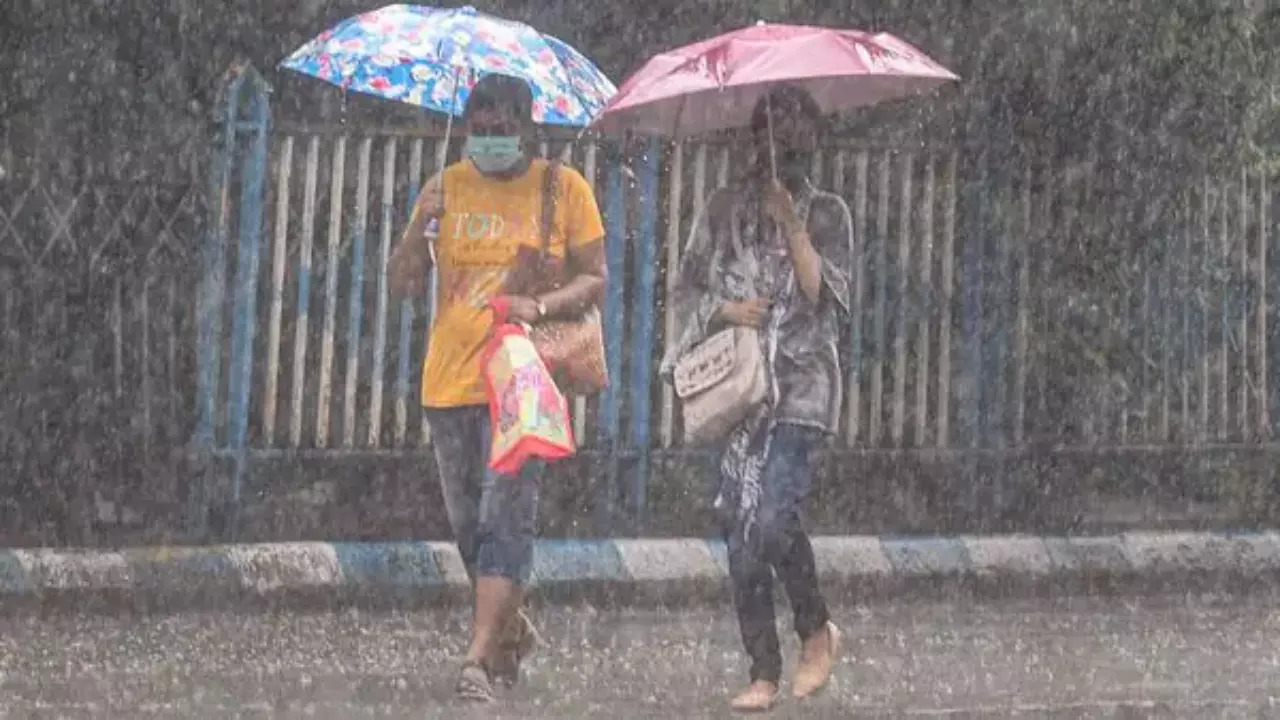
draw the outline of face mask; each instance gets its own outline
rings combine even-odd
[[[519,136],[484,136],[475,135],[467,137],[465,154],[482,173],[500,173],[511,169],[522,160],[521,142]]]

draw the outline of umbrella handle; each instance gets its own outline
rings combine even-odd
[[[765,96],[766,108],[766,121],[768,137],[770,170],[772,178],[775,182],[778,178],[776,160],[776,152],[772,119],[771,94],[771,87],[767,87]],[[763,20],[758,20],[756,24],[759,28],[768,24]]]
[[[461,73],[461,68],[455,68],[454,79],[453,94],[450,107],[450,111],[447,115],[445,134],[437,149],[436,166],[438,172],[443,172],[447,158],[448,147],[451,137],[455,112],[457,108],[458,96],[459,92],[458,89]]]
[[[771,174],[772,179],[776,181],[778,177],[776,159],[776,153],[772,117],[771,97],[767,92],[765,98],[766,104],[766,112],[769,152],[769,158]]]

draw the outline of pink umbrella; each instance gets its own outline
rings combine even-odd
[[[655,56],[621,86],[594,123],[594,128],[606,132],[630,131],[678,138],[748,125],[753,108],[772,86],[792,83],[808,91],[824,113],[828,114],[928,91],[959,78],[912,46],[889,34],[818,27],[760,23]]]

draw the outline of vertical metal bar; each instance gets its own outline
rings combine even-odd
[[[1109,433],[1112,404],[1116,406],[1118,414],[1116,424],[1120,444],[1124,445],[1128,443],[1129,402],[1136,384],[1141,395],[1143,387],[1142,377],[1145,373],[1145,356],[1139,369],[1140,377],[1135,381],[1126,376],[1122,393],[1113,392],[1115,385],[1109,365],[1104,365],[1104,389],[1101,395],[1101,407],[1098,412],[1097,439],[1104,443],[1110,438]],[[1140,319],[1140,304],[1134,308],[1134,291],[1132,282],[1126,282],[1118,300],[1114,295],[1107,299],[1108,314],[1113,314],[1122,318],[1125,326],[1131,328],[1144,325]],[[1111,209],[1108,215],[1109,224],[1105,231],[1110,233],[1129,232],[1131,226],[1124,225],[1132,219],[1132,211],[1126,215],[1121,208],[1123,200],[1110,193],[1106,193],[1108,205]],[[1110,184],[1109,191],[1117,185],[1114,171],[1106,182]],[[1102,352],[1102,347],[1094,346],[1097,351]],[[1142,334],[1140,330],[1134,334]]]
[[[18,356],[20,349],[19,314],[14,272],[5,271],[0,274],[0,283],[3,287],[4,301],[4,343],[6,359]]]
[[[1182,321],[1182,333],[1180,366],[1181,372],[1181,440],[1189,444],[1194,441],[1191,398],[1192,378],[1193,372],[1192,361],[1195,355],[1193,351],[1192,315],[1191,311],[1197,291],[1192,282],[1191,268],[1193,256],[1192,247],[1194,216],[1191,208],[1194,201],[1194,195],[1188,192],[1179,214],[1181,222],[1179,228],[1182,238],[1181,284],[1178,293],[1181,299]]]
[[[430,270],[428,296],[428,309],[431,327],[433,327],[438,315],[438,292],[439,274],[438,269],[433,262]],[[447,151],[447,140],[439,140],[438,143],[437,158],[445,158]],[[438,163],[434,172],[442,175],[447,166],[443,163]]]
[[[901,188],[897,270],[897,313],[894,343],[895,354],[894,373],[894,401],[892,413],[891,440],[894,447],[903,448],[905,431],[906,385],[910,312],[910,301],[909,296],[912,200],[912,174],[914,167],[914,153],[904,152],[901,157]]]
[[[290,183],[293,160],[294,136],[284,137],[277,168],[277,175],[275,233],[273,253],[271,306],[268,327],[266,385],[263,401],[263,425],[264,443],[274,446],[280,376],[280,352],[283,316],[283,302],[290,210]]]
[[[1060,237],[1067,242],[1081,234],[1080,207],[1090,200],[1081,180],[1071,172],[1071,165],[1068,160],[1060,169],[1061,179],[1060,199],[1062,231]],[[1079,428],[1081,438],[1087,438],[1089,418],[1080,416],[1086,403],[1078,401],[1072,402],[1068,400],[1052,428],[1056,434],[1064,434],[1069,424]],[[1050,327],[1062,328],[1066,323],[1066,299],[1070,296],[1063,292],[1059,291],[1054,293],[1047,307]],[[1056,256],[1049,265],[1052,271],[1062,272]],[[1092,392],[1092,387],[1075,388],[1077,396],[1082,390]],[[1060,363],[1056,366],[1060,368],[1064,365]],[[1063,262],[1064,267],[1070,262]]]
[[[169,274],[167,281],[167,304],[166,308],[167,328],[167,383],[168,411],[167,426],[169,433],[167,437],[171,440],[176,440],[176,432],[180,425],[178,403],[181,396],[178,391],[179,383],[178,352],[179,338],[182,334],[181,322],[185,317],[185,310],[179,314],[178,303],[177,279],[174,274]],[[186,376],[182,373],[184,381]]]
[[[578,395],[573,400],[573,408],[574,436],[580,444],[587,442],[588,435],[586,422],[587,410],[587,402],[584,396]],[[598,181],[597,166],[597,145],[594,141],[585,146],[584,155],[583,174],[594,194]],[[610,373],[615,374],[620,373],[620,368],[610,368]],[[617,279],[610,278],[610,282],[617,282]]]
[[[1229,212],[1226,180],[1220,184],[1219,199],[1220,266],[1221,270],[1220,289],[1220,336],[1219,359],[1220,391],[1220,412],[1217,436],[1220,441],[1227,440],[1230,421],[1229,409],[1230,381],[1230,321],[1229,314],[1231,306],[1230,267],[1230,245],[1228,231],[1228,216]]]
[[[661,143],[655,138],[648,141],[640,177],[640,217],[636,243],[631,340],[631,394],[630,403],[632,442],[638,454],[638,461],[631,492],[632,514],[638,529],[646,525],[651,430],[651,396],[656,319],[656,278],[658,261],[657,240],[658,184],[661,160]]]
[[[1110,384],[1111,377],[1105,375],[1102,380],[1103,387],[1100,393],[1094,386],[1088,414],[1083,424],[1088,442],[1095,445],[1107,437],[1111,404],[1115,401]],[[1107,193],[1098,191],[1098,184],[1107,181],[1095,176],[1097,166],[1096,157],[1091,157],[1085,176],[1083,207],[1103,207],[1102,228],[1103,233],[1109,230],[1114,226],[1119,199]],[[1117,301],[1113,295],[1103,301],[1108,314],[1116,313],[1115,306]],[[1127,302],[1129,291],[1127,286],[1122,294]],[[1083,213],[1075,213],[1078,218]]]
[[[370,383],[370,404],[367,443],[368,447],[376,447],[380,444],[382,428],[382,415],[386,358],[388,309],[388,270],[391,251],[397,147],[397,139],[392,135],[385,140],[382,167],[383,171],[380,225],[380,242],[377,278],[372,376]]]
[[[321,356],[316,416],[315,443],[317,447],[324,448],[328,445],[331,416],[333,367],[335,352],[334,342],[338,296],[339,264],[339,251],[341,243],[346,147],[347,137],[343,135],[337,138],[334,145],[330,185],[330,207],[328,241],[325,271],[326,294],[321,346]]]
[[[439,269],[433,262],[429,271],[426,305],[428,337],[429,344],[431,331],[434,327],[438,314],[439,290]],[[435,152],[436,163],[435,172],[442,175],[447,166],[449,137],[436,141]],[[431,444],[431,429],[427,422],[425,413],[420,413],[420,430],[421,446],[426,447]]]
[[[1271,426],[1269,414],[1268,377],[1269,363],[1267,339],[1267,310],[1268,296],[1267,283],[1268,201],[1266,165],[1259,165],[1258,180],[1258,225],[1255,276],[1256,297],[1255,324],[1255,363],[1257,390],[1256,400],[1257,414],[1256,420],[1258,438],[1264,440],[1269,439]]]
[[[114,396],[117,400],[123,396],[123,369],[124,363],[123,348],[124,344],[123,339],[124,332],[123,319],[123,293],[122,280],[119,276],[115,276],[113,284],[112,317],[113,356],[113,382]]]
[[[400,302],[397,377],[394,442],[397,447],[403,447],[407,440],[409,398],[412,386],[410,377],[412,363],[414,359],[412,332],[415,312],[413,299],[405,298]],[[424,146],[422,138],[413,139],[410,150],[409,161],[409,193],[406,216],[411,216],[414,205],[420,192]]]
[[[948,161],[944,215],[943,244],[941,253],[940,284],[941,288],[937,383],[937,419],[936,446],[941,449],[949,447],[951,384],[951,338],[954,297],[954,256],[958,170],[958,152],[952,151]]]
[[[934,235],[934,212],[936,188],[936,156],[931,153],[926,156],[924,169],[925,175],[921,212],[921,249],[919,263],[919,281],[918,296],[919,310],[916,361],[915,443],[917,447],[925,447],[928,440],[927,434],[929,425],[928,406],[928,393],[930,378],[930,332],[934,313],[932,275]]]
[[[319,136],[314,135],[309,138],[304,181],[304,190],[301,241],[298,264],[297,313],[294,335],[291,405],[290,416],[290,445],[295,448],[301,445],[304,397],[306,381],[306,364],[309,336],[309,324],[311,285],[319,161]]]
[[[626,203],[622,161],[620,157],[607,172],[605,223],[606,227],[606,256],[607,276],[615,279],[606,285],[605,304],[603,315],[607,363],[620,378],[622,365],[624,342],[624,285],[621,279],[625,277],[627,232]],[[601,446],[609,453],[605,500],[598,506],[602,530],[612,526],[617,489],[618,446],[620,417],[619,399],[620,383],[611,382],[602,394],[599,409],[599,426],[597,430]]]
[[[1210,408],[1211,361],[1209,351],[1210,330],[1211,290],[1213,279],[1210,264],[1212,242],[1210,236],[1211,214],[1210,191],[1211,187],[1210,179],[1207,174],[1203,180],[1201,226],[1202,232],[1200,274],[1202,280],[1200,310],[1198,317],[1200,321],[1201,391],[1199,436],[1202,442],[1207,441],[1210,434],[1211,415]]]
[[[249,405],[252,381],[254,335],[257,322],[257,304],[263,211],[263,189],[269,137],[270,113],[266,88],[259,86],[255,95],[255,121],[257,126],[250,160],[246,165],[240,203],[240,220],[238,262],[235,284],[231,354],[233,362],[230,379],[232,443],[236,456],[231,502],[232,511],[231,536],[233,541],[237,534],[242,487],[247,475],[247,442]]]
[[[1239,419],[1241,434],[1241,440],[1248,441],[1252,434],[1252,418],[1249,407],[1251,391],[1249,337],[1250,314],[1248,306],[1250,273],[1249,262],[1248,219],[1249,201],[1247,170],[1242,166],[1240,176],[1240,200],[1239,237],[1238,241],[1240,277],[1237,286],[1237,294],[1239,317]]]
[[[213,206],[213,221],[210,225],[210,236],[201,254],[202,266],[199,297],[197,301],[198,373],[196,443],[206,449],[217,444],[218,404],[222,357],[223,312],[226,293],[226,270],[228,250],[228,226],[230,215],[230,182],[237,149],[236,129],[239,112],[240,91],[243,85],[243,77],[238,77],[225,90],[226,105],[221,118],[222,139],[210,178],[210,199]]]
[[[1065,196],[1067,187],[1061,180],[1063,176],[1062,170],[1051,163],[1045,167],[1043,199],[1041,209],[1043,231],[1039,238],[1039,255],[1037,262],[1040,281],[1036,284],[1037,332],[1044,337],[1051,337],[1056,333],[1061,333],[1060,323],[1055,320],[1055,296],[1052,290],[1052,281],[1055,276],[1054,267],[1054,255],[1058,237],[1057,219],[1065,216],[1064,208],[1071,203]],[[1045,343],[1036,343],[1035,352],[1037,375],[1037,421],[1044,424],[1038,428],[1053,427],[1054,420],[1050,415],[1049,397],[1051,390],[1051,359]]]
[[[140,327],[139,329],[141,358],[140,365],[141,374],[140,381],[141,408],[143,435],[143,452],[145,458],[150,459],[154,427],[152,420],[153,390],[153,370],[151,358],[151,321],[150,304],[151,298],[150,287],[153,279],[148,277],[143,280],[138,303]]]
[[[675,309],[672,300],[676,291],[676,284],[681,254],[680,242],[681,232],[681,203],[683,190],[684,156],[683,142],[677,140],[672,145],[668,184],[666,235],[664,338],[667,343],[672,342],[675,334]],[[663,383],[662,391],[660,436],[662,447],[670,447],[673,441],[674,415],[674,398],[672,389],[669,384]]]
[[[1161,350],[1160,412],[1158,435],[1161,444],[1169,443],[1171,437],[1171,414],[1173,394],[1172,373],[1175,331],[1174,322],[1174,264],[1172,260],[1176,248],[1170,246],[1177,242],[1176,233],[1169,233],[1170,222],[1161,221],[1161,233],[1164,240],[1163,264],[1157,301],[1163,315],[1163,330],[1160,336]]]
[[[704,143],[698,145],[694,162],[692,196],[692,210],[696,212],[701,211],[706,202],[707,195],[706,188],[708,168],[708,146]]]
[[[863,257],[866,240],[865,236],[867,199],[866,186],[867,161],[865,152],[859,152],[855,157],[855,177],[854,204],[851,212],[853,225],[854,243],[851,271],[852,275],[850,328],[848,352],[848,375],[846,391],[846,409],[845,444],[849,447],[854,447],[858,441],[860,425],[861,375]],[[838,150],[835,158],[836,188],[843,197],[845,189],[846,154]]]
[[[1152,388],[1151,369],[1153,353],[1154,306],[1152,301],[1154,276],[1151,270],[1154,260],[1154,250],[1148,236],[1139,240],[1142,244],[1142,261],[1141,265],[1142,285],[1139,310],[1140,324],[1142,328],[1141,337],[1142,357],[1140,365],[1139,387],[1140,437],[1141,442],[1146,443],[1150,441],[1152,422],[1154,415],[1152,407]],[[1144,222],[1143,229],[1147,229]]]
[[[966,182],[965,198],[968,230],[963,250],[963,335],[966,348],[966,391],[962,409],[965,429],[968,434],[970,447],[979,447],[983,441],[982,422],[985,382],[983,336],[983,257],[985,246],[985,206],[983,194],[988,186],[986,149],[979,153],[975,177]]]
[[[992,185],[991,201],[985,203],[985,226],[992,235],[985,260],[989,261],[988,268],[994,271],[986,273],[987,288],[984,300],[992,321],[989,326],[990,360],[984,370],[984,410],[981,416],[993,446],[1003,448],[1007,442],[1007,426],[1009,342],[1013,323],[1009,310],[1015,285],[1010,279],[1012,254],[1009,219],[1007,209],[1014,204],[1016,191],[1011,180],[1012,174],[1002,165]]]
[[[1033,173],[1029,164],[1024,173],[1022,193],[1022,232],[1017,251],[1017,292],[1016,303],[1017,313],[1014,355],[1015,374],[1013,392],[1014,413],[1013,424],[1013,441],[1015,446],[1021,447],[1025,440],[1025,403],[1028,368],[1028,350],[1030,279],[1030,258],[1029,245],[1035,235],[1032,222],[1032,195]]]
[[[694,215],[703,211],[707,201],[708,151],[708,146],[704,143],[700,143],[697,147],[694,162],[692,184],[692,210]],[[667,342],[675,342],[676,338],[669,335]],[[691,227],[686,236],[694,231]]]
[[[354,447],[357,418],[357,392],[359,372],[359,361],[364,310],[364,276],[372,146],[372,137],[364,137],[360,143],[358,161],[356,215],[351,222],[352,253],[348,299],[348,328],[346,344],[347,353],[345,375],[343,446]]]
[[[873,339],[874,357],[872,362],[871,393],[868,423],[868,444],[874,447],[881,443],[882,437],[884,390],[884,366],[887,354],[887,337],[886,318],[887,310],[889,194],[890,186],[890,152],[885,150],[881,156],[878,168],[879,190],[877,201],[876,265],[875,272],[876,279]]]
[[[14,274],[8,271],[2,271],[0,275],[0,287],[3,287],[3,311],[0,315],[3,319],[3,334],[4,348],[7,357],[15,350],[11,345],[17,335],[16,304],[16,289],[14,285]]]

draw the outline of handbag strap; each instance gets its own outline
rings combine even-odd
[[[544,172],[541,199],[540,233],[541,239],[541,252],[544,257],[549,254],[557,200],[558,188],[558,180],[560,160],[556,158],[549,161]]]

